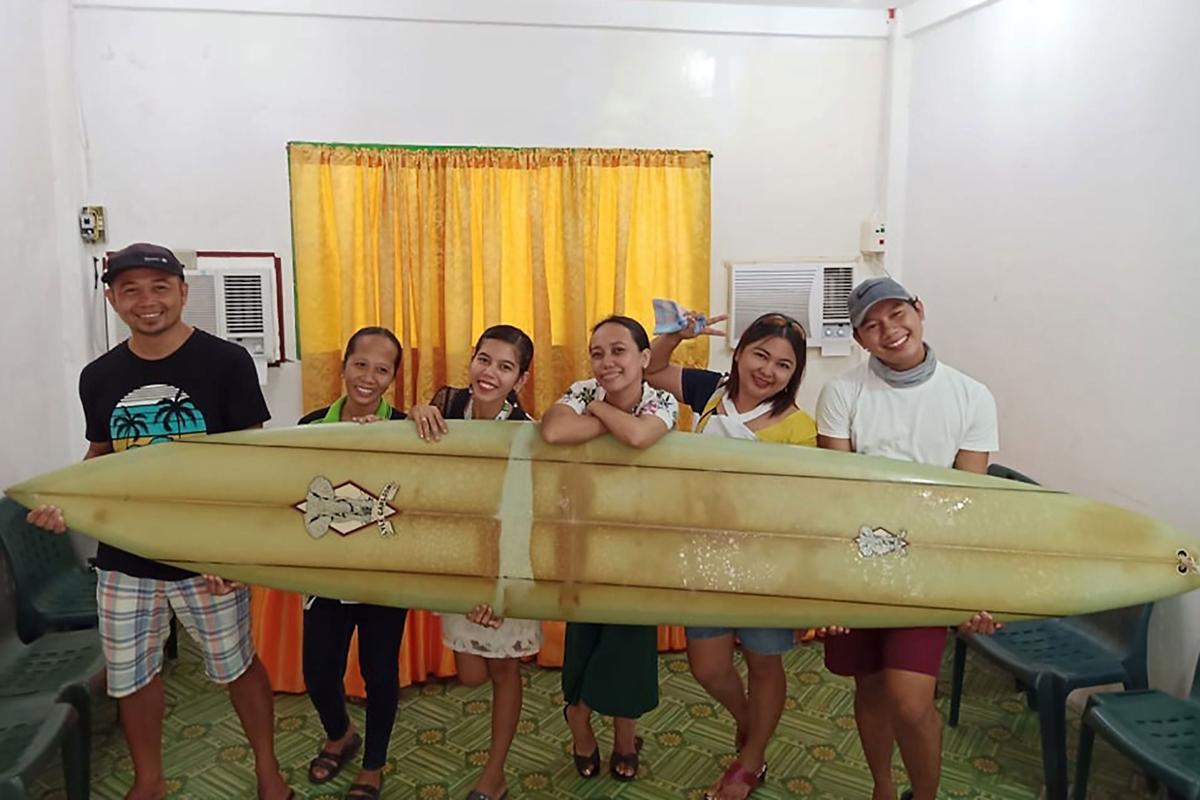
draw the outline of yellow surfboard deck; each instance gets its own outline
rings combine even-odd
[[[61,505],[72,528],[139,555],[247,582],[346,599],[447,611],[463,611],[488,601],[506,616],[593,621],[799,627],[835,624],[858,627],[956,624],[983,608],[1004,619],[1074,614],[1143,602],[1200,587],[1200,540],[1138,514],[1073,495],[974,474],[858,455],[674,433],[644,452],[625,447],[608,437],[581,446],[547,446],[532,423],[450,421],[450,433],[438,444],[422,442],[408,423],[336,424],[238,432],[146,447],[77,464],[9,488],[8,494],[25,505]]]

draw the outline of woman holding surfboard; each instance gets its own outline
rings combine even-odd
[[[541,644],[541,621],[497,617],[490,606],[480,604],[469,615],[441,614],[443,643],[454,651],[458,675],[463,684],[475,687],[490,679],[493,687],[491,742],[484,770],[467,800],[504,800],[508,794],[504,770],[506,759],[517,730],[522,704],[520,659],[537,654]],[[508,325],[488,327],[476,343],[468,371],[469,386],[465,388],[442,387],[427,405],[415,405],[408,410],[422,440],[437,441],[449,431],[445,419],[530,421],[530,417],[519,405],[517,394],[526,382],[534,351],[533,341],[521,329]]]
[[[597,776],[600,766],[599,749],[589,720],[593,711],[614,717],[614,743],[609,765],[610,774],[618,781],[632,781],[637,775],[642,739],[636,735],[636,719],[658,705],[657,630],[652,626],[567,623],[563,670],[564,716],[572,733],[575,768],[583,779]],[[635,319],[613,315],[594,326],[589,343],[589,355],[594,378],[573,383],[542,420],[541,434],[548,443],[578,444],[608,433],[630,447],[648,448],[676,425],[678,407],[674,397],[645,383],[644,372],[650,361],[650,341],[644,328]]]
[[[816,446],[817,433],[814,421],[795,404],[806,361],[806,338],[800,323],[782,313],[762,315],[748,327],[737,343],[728,375],[704,369],[685,368],[670,363],[672,353],[682,341],[701,335],[725,335],[711,326],[728,319],[720,314],[697,326],[698,314],[686,313],[680,330],[655,337],[646,378],[650,385],[669,392],[699,415],[693,429],[704,435],[809,446]],[[791,629],[706,627],[687,627],[687,653],[692,674],[708,693],[729,711],[736,723],[735,748],[739,755],[705,797],[741,800],[758,788],[767,776],[766,748],[782,714],[786,697],[786,678],[782,656],[794,646],[795,632]],[[734,663],[735,636],[741,647],[747,667],[747,685],[743,683]]]
[[[361,799],[379,798],[392,728],[399,700],[399,653],[405,625],[406,609],[311,596],[306,598],[303,627],[303,674],[311,700],[318,713],[327,738],[308,768],[308,779],[316,785],[330,782],[363,746],[363,739],[356,731],[346,712],[343,681],[351,635],[357,627],[360,665],[366,687],[366,737],[361,769],[345,797]],[[342,371],[345,393],[335,403],[304,416],[298,424],[317,424],[343,421],[368,422],[404,418],[404,414],[392,408],[382,396],[394,381],[400,366],[402,347],[391,331],[381,327],[366,327],[349,338],[344,354]]]

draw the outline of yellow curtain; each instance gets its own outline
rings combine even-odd
[[[394,329],[404,346],[404,372],[395,389],[399,408],[426,401],[443,384],[463,385],[474,341],[486,326],[505,322],[524,329],[535,342],[534,366],[522,399],[535,416],[542,414],[569,383],[590,374],[585,349],[591,324],[612,313],[628,314],[653,329],[652,297],[668,297],[700,310],[708,307],[710,272],[710,207],[709,154],[690,151],[518,149],[422,149],[309,144],[289,145],[297,306],[305,408],[322,406],[341,393],[340,358],[345,341],[360,326],[380,324]],[[706,364],[708,343],[699,338],[678,351],[682,364]]]
[[[452,149],[292,144],[289,151],[297,306],[305,409],[326,405],[341,393],[340,362],[345,341],[364,325],[384,325],[396,332],[406,350],[393,404],[400,408],[427,401],[442,384],[464,385],[473,342],[486,327],[503,322],[521,327],[535,341],[535,361],[521,401],[539,417],[571,382],[590,375],[586,346],[592,323],[614,312],[632,316],[653,330],[653,297],[667,297],[699,310],[708,308],[710,272],[710,203],[709,154],[702,152],[624,150]],[[252,608],[255,642],[276,691],[304,691],[300,667],[302,614],[299,596],[256,588]],[[423,611],[411,611],[401,654],[401,684],[454,674],[453,655],[441,647],[440,619]],[[563,624],[548,621],[538,664],[561,665]],[[687,366],[707,363],[707,343],[702,336],[680,348],[676,357]],[[679,650],[686,643],[681,628],[663,628],[659,632],[660,650]],[[352,647],[345,682],[348,694],[362,695],[363,686]]]

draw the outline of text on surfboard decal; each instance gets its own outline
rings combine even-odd
[[[862,526],[854,540],[860,556],[864,558],[869,558],[893,555],[903,556],[907,554],[908,543],[906,539],[906,531],[901,530],[897,533],[893,533],[884,528],[872,528],[868,526]]]
[[[398,491],[398,485],[392,481],[386,484],[377,497],[352,482],[345,482],[335,487],[330,480],[322,476],[316,476],[310,482],[305,500],[292,506],[303,514],[304,527],[312,538],[319,539],[332,529],[344,537],[374,523],[382,536],[393,536],[396,532],[388,518],[398,512],[389,504]]]

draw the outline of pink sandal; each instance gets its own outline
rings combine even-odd
[[[718,786],[718,793],[727,786],[739,784],[749,787],[749,791],[745,797],[749,798],[767,779],[767,765],[765,761],[758,773],[751,773],[742,766],[740,762],[734,761],[721,777]],[[704,795],[704,800],[716,800],[717,795],[707,791]]]

